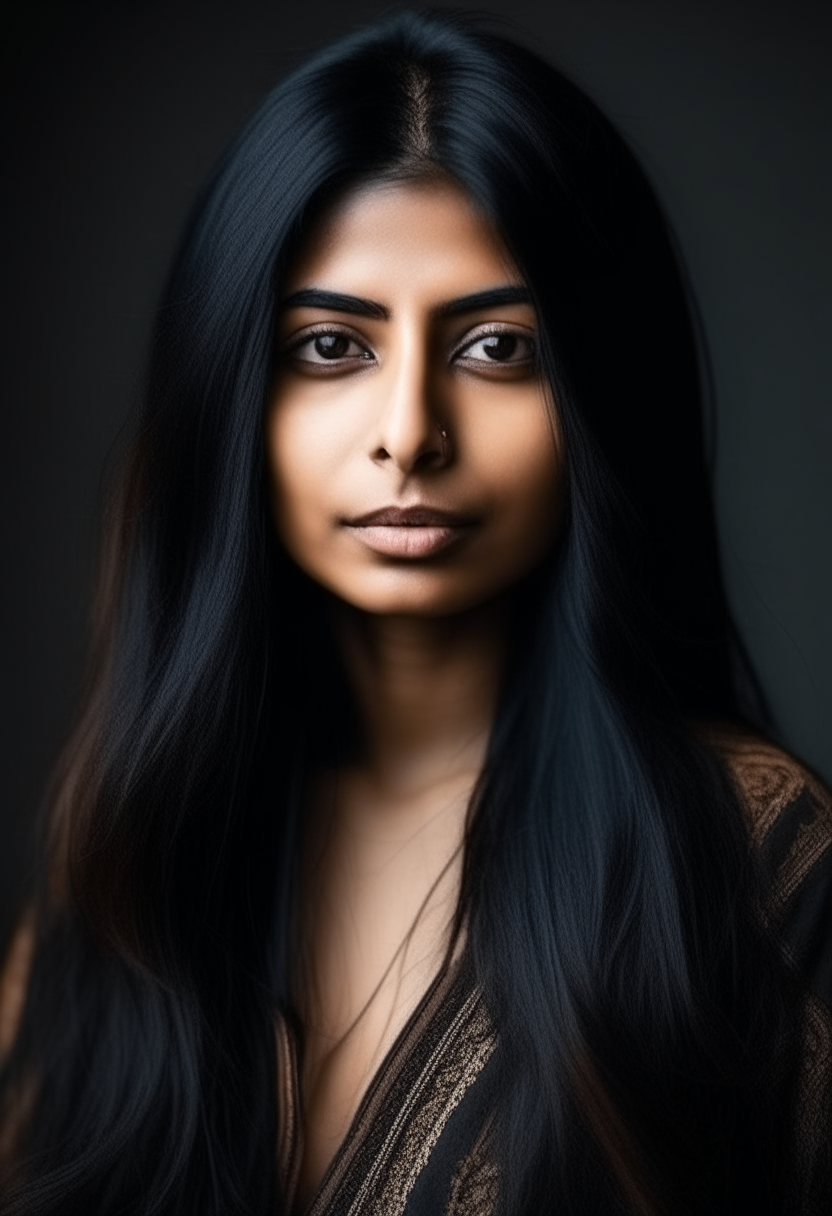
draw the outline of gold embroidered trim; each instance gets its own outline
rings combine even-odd
[[[452,1115],[494,1051],[497,1039],[480,993],[461,958],[436,979],[371,1081],[342,1145],[336,1153],[305,1216],[401,1216],[418,1177]],[[278,1161],[281,1190],[291,1206],[303,1147],[298,1079],[298,1046],[291,1025],[280,1019],[277,1024],[279,1123]]]
[[[807,816],[797,827],[788,854],[780,866],[773,901],[774,907],[783,906],[796,891],[805,877],[832,845],[832,795],[816,777],[794,758],[774,745],[737,729],[725,727],[714,730],[707,738],[726,764],[748,819],[752,847],[760,847],[785,809],[802,798],[806,801]]]
[[[493,1216],[496,1206],[498,1190],[499,1172],[491,1154],[490,1134],[491,1128],[488,1122],[481,1132],[471,1151],[459,1164],[453,1178],[445,1216]]]
[[[809,872],[820,860],[832,845],[832,804],[828,801],[819,804],[812,799],[815,806],[815,815],[811,822],[801,824],[787,858],[779,872],[777,897],[779,903],[785,904],[796,891]]]
[[[389,1132],[382,1150],[349,1211],[349,1216],[358,1216],[363,1212],[384,1212],[386,1216],[400,1216],[418,1176],[426,1164],[450,1117],[491,1056],[495,1046],[495,1037],[479,992],[473,992],[468,998],[425,1066],[396,1122]],[[365,1205],[374,1185],[386,1168],[388,1177],[369,1207]]]
[[[825,1176],[830,1156],[830,1146],[828,1140],[828,1112],[832,1105],[832,1013],[826,1004],[813,995],[806,1002],[804,1017],[804,1037],[800,1084],[799,1124],[797,1130],[797,1158],[807,1198],[811,1198],[816,1168],[820,1168],[821,1177]]]
[[[747,815],[753,847],[759,847],[784,809],[798,798],[805,788],[823,802],[829,796],[819,782],[796,760],[773,744],[735,728],[725,727],[714,730],[708,739],[726,764]]]

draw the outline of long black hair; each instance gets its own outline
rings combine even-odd
[[[500,1100],[493,1131],[506,1213],[785,1211],[788,1205],[798,998],[762,929],[756,881],[737,804],[716,760],[697,740],[696,722],[758,718],[762,706],[725,600],[703,443],[701,348],[674,246],[652,190],[623,140],[582,91],[537,57],[465,17],[403,14],[381,19],[321,53],[275,88],[227,154],[196,207],[158,310],[140,424],[109,523],[89,695],[63,765],[50,815],[44,880],[35,898],[36,945],[24,1018],[2,1080],[15,1139],[7,1211],[42,1216],[83,1212],[233,1216],[281,1211],[275,1178],[274,1009],[291,998],[293,880],[299,804],[322,731],[339,733],[338,697],[331,695],[314,593],[281,552],[268,522],[262,430],[282,272],[314,214],[355,183],[434,172],[449,174],[496,223],[532,293],[539,317],[542,368],[556,401],[568,462],[568,527],[556,558],[534,581],[471,813],[458,916],[499,1037]]]

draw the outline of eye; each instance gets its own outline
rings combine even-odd
[[[373,353],[349,334],[340,330],[328,328],[308,333],[295,341],[286,352],[286,357],[301,363],[321,368],[331,365],[357,364],[373,359]]]
[[[506,330],[494,330],[470,339],[456,351],[453,357],[455,361],[469,364],[515,366],[532,364],[535,356],[535,345],[533,339],[529,336]]]

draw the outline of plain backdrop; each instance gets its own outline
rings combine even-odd
[[[271,85],[310,50],[383,9],[379,3],[279,3],[262,0],[97,4],[64,2],[8,10],[2,60],[3,122],[2,435],[0,458],[2,577],[0,776],[0,935],[6,930],[33,870],[29,842],[54,756],[71,720],[82,669],[103,471],[121,436],[140,375],[152,314],[173,249],[195,192],[232,134]],[[676,228],[702,310],[717,379],[716,492],[727,578],[738,617],[778,716],[783,741],[832,779],[832,576],[829,537],[832,520],[832,356],[830,349],[832,258],[832,72],[832,5],[801,0],[550,0],[505,0],[478,6],[507,20],[506,29],[550,58],[586,87],[628,137],[648,171]]]

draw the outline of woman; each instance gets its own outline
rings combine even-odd
[[[829,1192],[829,1011],[821,991],[830,952],[824,924],[832,803],[814,777],[762,738],[763,703],[725,602],[703,450],[698,343],[687,292],[656,199],[618,134],[576,88],[535,57],[459,18],[389,17],[327,50],[277,88],[229,152],[195,212],[158,313],[142,417],[111,525],[89,695],[55,789],[42,883],[13,943],[5,975],[4,1166],[9,1213],[680,1213],[822,1211]]]

